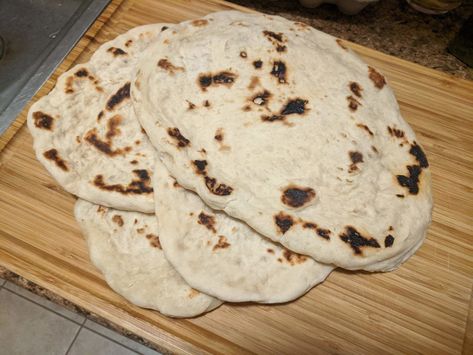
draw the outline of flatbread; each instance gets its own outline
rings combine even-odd
[[[120,211],[98,205],[79,199],[75,206],[75,216],[87,241],[90,257],[93,263],[103,274],[106,281],[112,289],[134,304],[143,307],[157,310],[165,315],[175,317],[192,317],[211,310],[219,306],[221,301],[197,291],[187,284],[167,261],[161,249],[159,235],[155,216],[141,213]]]
[[[206,206],[196,194],[179,186],[168,173],[163,163],[157,160],[153,181],[156,191],[155,197],[161,244],[168,260],[191,286],[205,293],[225,301],[234,302],[251,301],[265,303],[287,302],[299,297],[326,278],[333,269],[332,266],[321,264],[308,257],[291,252],[285,248],[263,237],[243,223],[219,211],[215,211]]]
[[[154,40],[165,26],[163,23],[138,27],[101,46],[88,63],[78,65],[59,77],[56,86],[48,95],[43,97],[32,106],[28,114],[28,126],[34,139],[34,148],[38,159],[67,191],[95,203],[121,209],[148,212],[154,212],[153,192],[151,178],[155,155],[154,149],[135,117],[130,98],[130,77],[139,56],[149,43]]]
[[[207,204],[247,223],[260,233],[296,252],[308,255],[321,262],[346,268],[385,271],[396,268],[421,245],[431,219],[432,202],[429,163],[413,131],[400,115],[398,104],[383,75],[357,57],[339,40],[301,23],[289,21],[280,17],[231,11],[211,14],[205,18],[182,23],[162,35],[143,55],[132,84],[132,97],[138,117],[171,173],[181,185],[196,192]]]

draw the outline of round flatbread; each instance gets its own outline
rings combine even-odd
[[[37,101],[29,110],[27,123],[34,140],[34,148],[38,159],[67,191],[92,202],[121,209],[149,212],[154,212],[153,192],[151,177],[155,156],[154,149],[135,117],[130,98],[130,77],[139,56],[149,43],[157,38],[162,29],[167,27],[163,24],[157,24],[138,27],[101,46],[88,63],[78,65],[59,77],[55,88],[46,96]]]
[[[296,252],[309,255],[318,261],[351,269],[385,271],[395,268],[420,246],[431,219],[432,208],[429,163],[412,130],[400,115],[398,104],[383,75],[357,57],[340,41],[301,23],[289,21],[279,17],[231,11],[211,14],[205,18],[182,23],[165,32],[143,55],[132,83],[132,96],[138,117],[171,173],[183,187],[196,191],[209,206],[243,220],[260,233]]]
[[[155,215],[149,215],[141,213],[120,211],[101,206],[79,199],[75,206],[75,216],[87,241],[90,257],[93,263],[103,274],[110,287],[132,303],[142,307],[154,309],[168,316],[177,317],[192,317],[211,310],[219,306],[222,302],[190,287],[167,261],[161,248],[156,219]]]
[[[265,303],[287,302],[299,297],[326,278],[333,269],[331,266],[318,263],[309,257],[294,253],[260,235],[243,223],[219,211],[215,211],[206,206],[196,194],[181,187],[168,173],[163,163],[158,160],[155,169],[153,182],[157,191],[155,195],[161,245],[168,260],[191,286],[205,293],[229,302],[238,302],[251,301]]]

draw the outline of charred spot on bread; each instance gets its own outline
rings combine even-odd
[[[282,83],[287,83],[287,69],[286,65],[283,61],[277,60],[278,61],[274,61],[270,74],[277,78],[278,82],[284,84]]]
[[[34,125],[38,128],[43,129],[50,130],[53,128],[53,124],[54,120],[52,116],[44,113],[40,111],[37,111],[32,114],[34,122]]]
[[[376,88],[381,89],[386,85],[386,81],[383,75],[382,75],[373,68],[374,67],[368,66],[369,77],[370,79],[373,83]]]
[[[153,188],[151,186],[151,180],[148,171],[143,169],[137,169],[132,171],[136,178],[132,180],[129,184],[125,185],[121,184],[109,184],[105,183],[103,175],[99,174],[94,178],[93,185],[100,189],[107,191],[115,192],[126,195],[129,194],[149,194],[153,192]]]
[[[69,170],[66,163],[60,156],[57,150],[58,149],[51,149],[44,152],[43,155],[46,159],[53,161],[57,167],[66,172]]]
[[[183,136],[178,128],[174,127],[175,128],[168,128],[167,131],[168,135],[174,139],[176,141],[177,145],[178,148],[182,148],[187,146],[191,143],[190,142],[188,139]]]
[[[315,198],[316,195],[315,190],[309,187],[300,187],[293,185],[291,185],[285,188],[281,197],[281,200],[285,205],[296,208],[301,207],[308,203]]]
[[[107,110],[111,111],[118,105],[125,100],[129,98],[130,98],[130,82],[127,82],[127,83],[117,90],[117,92],[111,96],[106,105]]]
[[[346,226],[344,233],[339,235],[341,240],[346,243],[350,245],[353,250],[355,255],[362,255],[363,253],[362,248],[368,247],[375,248],[380,248],[379,243],[374,238],[370,237],[366,237],[360,234],[354,227],[350,226]]]
[[[294,224],[294,220],[293,217],[281,211],[276,215],[274,216],[274,220],[277,227],[281,234],[285,234]]]
[[[216,222],[215,220],[215,216],[210,215],[203,212],[203,211],[198,215],[198,219],[197,223],[202,225],[206,227],[206,228],[214,233],[216,233],[216,229],[215,226]]]

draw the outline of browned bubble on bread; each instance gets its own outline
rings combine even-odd
[[[196,173],[199,174],[206,175],[206,168],[207,164],[208,164],[206,160],[194,160],[193,163],[196,169]]]
[[[126,55],[128,54],[123,50],[120,48],[115,47],[111,47],[107,49],[107,52],[112,53],[114,57]]]
[[[260,60],[255,60],[254,62],[253,60],[253,65],[255,69],[261,69],[263,64],[264,63]]]
[[[324,239],[329,240],[330,238],[331,231],[328,229],[321,228],[317,228],[316,231],[318,235]]]
[[[315,198],[316,195],[315,190],[309,187],[299,187],[294,185],[290,185],[284,189],[283,193],[281,197],[281,200],[285,205],[296,208],[301,207],[308,203]]]
[[[108,129],[106,133],[105,139],[101,139],[98,135],[98,132],[96,128],[89,130],[84,137],[87,142],[103,153],[111,157],[119,155],[123,155],[131,151],[131,147],[126,147],[122,148],[112,149],[113,141],[112,143],[112,138],[121,134],[121,130],[118,128],[123,118],[119,115],[115,115],[108,120],[107,125]]]
[[[421,174],[422,170],[420,166],[418,165],[409,165],[407,166],[408,174],[406,175],[397,175],[397,180],[400,185],[407,188],[410,194],[416,195],[419,191],[419,177]]]
[[[381,89],[386,85],[386,81],[383,75],[382,75],[373,68],[374,67],[368,66],[369,77],[375,86],[376,88]]]
[[[160,241],[159,236],[158,236],[154,234],[147,234],[146,237],[149,240],[151,247],[160,249],[161,251],[162,249],[162,247]]]
[[[111,96],[107,102],[106,107],[107,111],[112,111],[115,107],[124,101],[130,98],[130,82],[126,82],[122,87],[118,89],[116,93]]]
[[[362,97],[362,94],[361,94],[363,90],[360,84],[356,82],[350,82],[349,85],[350,91],[356,96],[360,98]]]
[[[351,164],[349,167],[349,172],[352,172],[358,170],[358,165],[356,164],[363,163],[363,154],[357,151],[350,151],[349,154],[350,159],[352,163]]]
[[[405,134],[401,129],[399,129],[388,126],[387,129],[389,134],[394,137],[400,138],[404,138]]]
[[[196,108],[196,105],[188,100],[186,100],[188,104],[188,110],[192,110]]]
[[[168,135],[174,139],[178,148],[186,147],[186,146],[190,145],[190,141],[182,135],[178,128],[168,128],[167,131]]]
[[[208,176],[207,169],[208,164],[206,160],[195,160],[191,162],[194,167],[196,174],[202,175],[206,186],[211,193],[218,196],[225,196],[230,195],[233,191],[232,187],[222,183],[218,183],[216,179]]]
[[[395,240],[393,236],[392,235],[388,235],[385,237],[384,244],[386,248],[390,247],[394,244],[394,240]]]
[[[361,104],[358,100],[351,95],[349,96],[346,97],[346,98],[348,102],[348,106],[350,110],[350,111],[355,112]]]
[[[277,78],[278,82],[282,84],[287,83],[287,69],[286,65],[283,61],[277,60],[278,61],[274,61],[270,74]]]
[[[322,239],[330,240],[330,236],[331,232],[329,229],[321,228],[315,223],[311,222],[307,222],[301,221],[302,223],[302,227],[305,229],[310,229],[315,231],[319,237],[324,238]]]
[[[296,114],[301,115],[305,113],[306,111],[306,105],[309,101],[299,98],[289,100],[288,101],[284,107],[281,110],[280,114],[283,115],[287,115]]]
[[[218,128],[215,133],[214,138],[216,140],[219,142],[222,142],[224,138],[224,133],[223,128]]]
[[[425,154],[419,145],[414,141],[411,145],[409,152],[412,156],[413,155],[419,164],[421,168],[428,168],[429,164],[427,158]]]
[[[58,149],[51,149],[44,152],[43,155],[46,159],[51,160],[55,163],[55,165],[61,169],[62,170],[67,172],[69,170],[67,165],[65,161],[61,158],[57,150]]]
[[[274,220],[279,232],[282,234],[286,233],[294,224],[294,220],[293,217],[281,211],[276,215],[274,216]]]
[[[52,116],[44,113],[40,111],[37,111],[32,114],[34,122],[34,125],[38,128],[43,129],[50,130],[53,128],[53,124],[54,120]]]
[[[289,99],[284,106],[283,106],[278,114],[262,115],[261,118],[263,122],[271,122],[280,121],[285,122],[288,115],[296,114],[301,116],[306,114],[307,110],[306,106],[308,102],[308,100],[297,98],[294,99]]]
[[[88,72],[85,68],[83,68],[76,71],[74,75],[80,78],[83,77],[88,77],[89,73]]]
[[[149,194],[153,192],[153,188],[151,186],[151,180],[148,171],[143,169],[137,169],[132,171],[136,177],[129,184],[125,185],[121,184],[107,184],[104,180],[103,174],[98,175],[94,178],[93,185],[102,190],[107,191],[115,192],[126,195],[129,194]]]
[[[374,136],[374,134],[371,130],[366,124],[359,123],[358,122],[357,127],[364,129],[370,136]]]
[[[118,225],[119,227],[120,225],[120,227],[124,225],[124,222],[122,217],[120,216],[122,215],[115,215],[112,217],[112,221]]]
[[[214,246],[212,250],[215,251],[219,249],[225,249],[229,247],[230,247],[231,244],[230,244],[225,236],[220,235],[219,237],[218,235],[218,241]]]
[[[216,233],[216,229],[215,226],[216,222],[215,220],[215,216],[210,215],[203,212],[203,211],[198,215],[198,219],[197,223],[202,225],[206,227],[206,228],[214,233]]]
[[[263,33],[266,37],[275,47],[277,52],[285,52],[288,48],[283,44],[287,42],[287,40],[282,32],[278,32],[280,33],[276,33],[272,31],[266,30],[264,30]]]
[[[264,90],[262,91],[257,93],[251,97],[250,97],[249,101],[250,101],[254,104],[261,106],[263,106],[267,105],[272,95],[271,94],[268,90]]]
[[[222,196],[226,196],[231,194],[233,190],[233,188],[232,187],[222,183],[218,183],[215,178],[212,178],[208,176],[205,176],[205,183],[210,192],[214,194],[215,195]]]
[[[308,257],[297,253],[292,252],[287,249],[284,249],[283,252],[283,257],[286,262],[293,266],[296,265],[301,264],[307,261],[308,259]]]
[[[229,87],[232,86],[236,79],[238,75],[229,71],[222,71],[214,74],[210,73],[206,73],[200,74],[197,81],[200,87],[204,92],[208,88],[212,86],[219,86],[221,85]]]
[[[422,172],[422,169],[425,169],[429,167],[429,163],[425,154],[419,145],[415,142],[413,142],[409,151],[410,154],[415,157],[418,164],[409,165],[405,168],[407,168],[407,175],[397,175],[397,180],[399,184],[403,187],[407,188],[410,194],[417,195],[419,191],[420,176]]]
[[[355,255],[363,255],[363,248],[369,247],[374,248],[380,248],[379,243],[374,238],[370,237],[366,237],[360,234],[354,227],[350,226],[346,226],[344,233],[339,235],[341,240],[346,243],[350,245],[353,250]]]
[[[158,61],[158,66],[171,74],[175,74],[177,72],[185,72],[184,67],[176,66],[171,63],[168,59],[163,58]]]

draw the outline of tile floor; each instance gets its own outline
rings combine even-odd
[[[159,353],[125,337],[94,322],[30,292],[14,284],[0,278],[0,354],[19,355],[26,354],[65,355],[83,355],[87,354],[102,355],[112,354],[117,355],[129,355],[133,354],[158,355]]]

